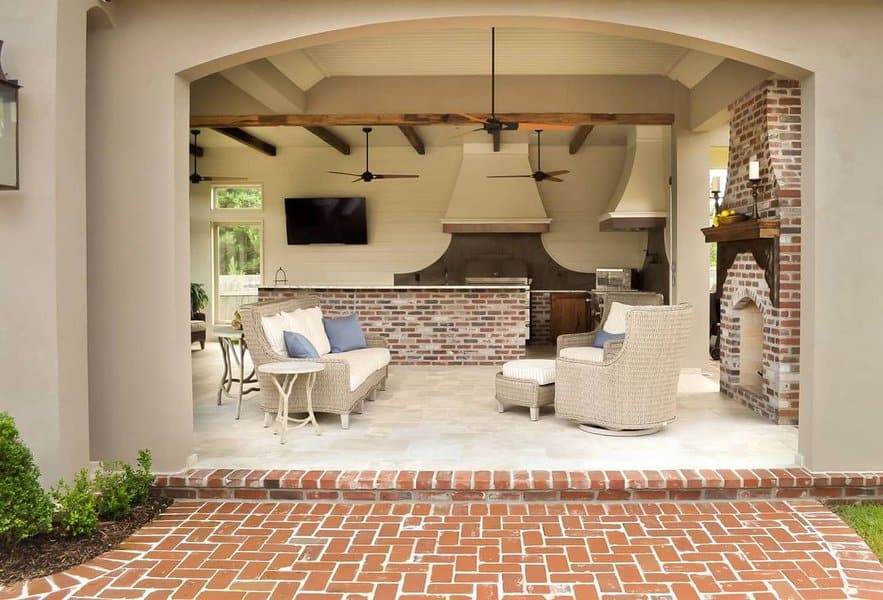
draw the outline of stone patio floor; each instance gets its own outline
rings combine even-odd
[[[544,598],[730,598],[784,599],[797,598],[883,598],[883,567],[855,533],[826,508],[813,500],[682,503],[372,503],[368,504],[180,501],[114,551],[77,568],[0,593],[0,597],[31,596],[50,598],[196,598],[200,599],[441,598],[517,599]]]

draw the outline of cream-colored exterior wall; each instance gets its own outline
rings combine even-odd
[[[41,466],[45,483],[53,483],[61,476],[68,476],[89,460],[88,387],[86,333],[86,245],[84,131],[87,9],[100,4],[95,0],[72,0],[61,4],[51,0],[35,0],[27,3],[7,2],[0,4],[0,39],[4,40],[3,67],[11,78],[20,80],[20,190],[0,192],[0,240],[4,241],[0,264],[0,378],[0,409],[11,413]]]
[[[186,320],[189,249],[186,168],[188,98],[186,81],[251,59],[324,40],[407,28],[523,24],[591,29],[669,42],[731,58],[802,80],[804,91],[804,210],[802,314],[801,451],[811,469],[883,469],[883,442],[877,430],[883,415],[873,361],[882,351],[880,337],[867,332],[883,330],[883,314],[878,310],[880,237],[877,224],[882,191],[866,184],[867,174],[875,172],[883,122],[875,117],[883,100],[878,58],[883,54],[883,5],[873,0],[742,3],[726,1],[652,0],[618,3],[595,0],[436,2],[304,3],[279,0],[260,4],[218,0],[209,9],[199,0],[160,0],[118,4],[115,29],[95,33],[90,40],[88,94],[89,385],[93,458],[131,458],[138,446],[155,450],[158,468],[181,468],[191,448],[192,419]],[[32,183],[19,197],[3,194],[3,233],[16,250],[0,259],[0,268],[17,289],[3,292],[5,314],[15,320],[3,333],[15,348],[12,361],[2,361],[0,376],[7,382],[17,378],[15,408],[25,431],[36,432],[42,419],[61,424],[60,386],[50,381],[61,370],[51,362],[72,354],[59,352],[58,301],[83,304],[82,291],[59,290],[58,257],[68,239],[55,211],[65,190],[79,186],[83,176],[47,167],[47,155],[76,160],[76,145],[64,146],[66,135],[49,124],[78,91],[54,87],[61,42],[77,28],[75,19],[49,23],[63,2],[15,0],[3,6],[4,35],[28,51],[9,50],[8,70],[20,69],[22,82],[46,94],[23,115],[24,174]],[[48,468],[56,472],[71,455],[59,448]],[[87,128],[73,116],[66,129],[80,140]],[[21,393],[42,403],[43,412],[22,406]],[[689,186],[679,185],[676,203],[687,202]],[[72,344],[73,356],[83,357],[82,344]],[[14,266],[23,256],[27,268]],[[556,100],[547,110],[561,110]]]
[[[446,250],[451,236],[441,232],[441,221],[447,209],[463,155],[462,146],[429,147],[425,156],[417,155],[409,146],[371,148],[373,170],[421,174],[417,180],[352,183],[345,177],[328,174],[327,170],[361,171],[364,147],[353,147],[351,155],[344,156],[329,148],[280,147],[275,158],[244,148],[208,148],[200,162],[200,172],[244,176],[263,187],[264,211],[210,211],[211,185],[204,183],[190,187],[191,273],[195,281],[211,283],[211,221],[262,219],[264,227],[264,280],[270,283],[278,266],[285,269],[290,283],[359,284],[392,284],[394,273],[416,271],[434,262]],[[551,231],[543,236],[544,244],[552,257],[568,268],[590,272],[602,266],[641,267],[646,240],[645,233],[601,233],[596,220],[605,209],[623,166],[624,146],[587,146],[574,156],[564,146],[543,147],[543,161],[546,168],[571,169],[564,183],[544,183],[537,186],[548,216],[552,219]],[[364,195],[367,199],[369,238],[368,246],[319,245],[290,246],[286,243],[284,197]],[[464,181],[479,186],[488,180]],[[525,169],[535,167],[535,154],[533,158]],[[475,194],[476,204],[482,201],[481,195]]]

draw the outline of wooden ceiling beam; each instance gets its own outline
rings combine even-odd
[[[350,145],[346,141],[330,130],[325,127],[317,126],[306,126],[305,129],[328,144],[329,145],[342,154],[349,155],[351,151]]]
[[[276,147],[237,127],[212,127],[214,130],[251,148],[269,156],[276,156],[277,152]]]
[[[189,150],[190,154],[198,157],[203,157],[204,153],[204,148],[195,144],[189,143]]]
[[[569,145],[569,154],[576,154],[583,146],[588,136],[594,128],[594,125],[582,125],[576,129]]]
[[[275,114],[253,115],[196,115],[191,117],[191,127],[227,128],[232,127],[266,127],[289,126],[312,127],[343,126],[390,126],[475,125],[475,118],[486,121],[491,114],[475,113],[470,115],[449,113],[395,113],[391,114],[369,113],[350,114]],[[496,118],[504,122],[520,122],[576,126],[589,125],[670,125],[674,123],[674,115],[670,113],[550,113],[513,113],[497,114]]]
[[[399,125],[398,128],[414,149],[418,155],[425,155],[426,151],[424,142],[414,127],[409,125]]]

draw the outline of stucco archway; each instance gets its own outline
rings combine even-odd
[[[727,56],[804,78],[807,101],[808,145],[818,141],[815,131],[820,109],[828,116],[839,109],[828,91],[819,98],[811,72],[827,72],[826,86],[835,86],[840,65],[829,49],[863,32],[871,15],[854,15],[855,30],[825,38],[829,43],[815,46],[807,40],[823,39],[820,30],[827,21],[819,7],[808,7],[785,32],[773,20],[757,20],[755,7],[716,2],[699,6],[686,2],[658,3],[649,1],[615,6],[602,2],[545,2],[541,8],[514,1],[483,6],[479,3],[444,4],[425,2],[395,4],[295,6],[285,2],[269,3],[259,11],[233,2],[220,2],[208,15],[194,3],[136,3],[121,5],[115,31],[100,34],[90,55],[98,75],[90,85],[90,111],[103,114],[90,143],[89,193],[103,212],[90,226],[90,243],[99,249],[90,255],[90,332],[90,346],[100,349],[89,358],[97,382],[93,389],[93,421],[93,454],[97,457],[130,455],[136,446],[164,447],[163,467],[181,466],[190,446],[188,429],[163,430],[159,423],[189,423],[189,370],[153,384],[151,391],[133,391],[125,384],[139,369],[125,359],[118,338],[140,339],[146,353],[163,357],[159,370],[170,374],[187,361],[185,352],[166,352],[172,346],[184,347],[187,230],[179,221],[186,221],[186,140],[188,115],[187,81],[208,72],[301,45],[406,27],[483,26],[525,23],[591,29],[666,41]],[[851,184],[836,170],[818,177],[812,165],[823,156],[814,149],[804,176],[807,211],[815,210],[815,191],[844,193]],[[118,250],[151,240],[147,230],[159,232],[164,241],[150,257],[138,257],[125,269],[119,269]],[[127,395],[126,402],[143,422],[140,443],[127,434],[125,407],[116,406]],[[830,220],[808,232],[808,264],[813,268],[812,234],[831,239],[841,227]],[[848,364],[842,373],[817,371],[821,389],[826,390],[855,370]],[[138,323],[146,308],[138,298],[149,290],[154,301],[155,327]],[[872,167],[863,153],[825,154],[840,166],[849,161]],[[871,142],[867,124],[854,119],[846,125],[847,134]],[[142,218],[141,231],[116,231],[131,218],[127,208]],[[153,62],[132,73],[131,60],[150,54]],[[826,125],[821,133],[833,140],[844,132],[843,121],[836,132]],[[819,287],[825,309],[834,310],[834,298]],[[852,71],[838,75],[852,86],[862,86]],[[135,269],[144,276],[134,285],[125,275]],[[871,390],[871,380],[861,375],[855,384]],[[877,96],[850,99],[869,107]],[[855,60],[872,65],[873,51]],[[163,418],[144,408],[153,402]],[[852,206],[841,217],[847,219],[858,207]],[[804,390],[804,397],[811,396],[812,380]],[[811,330],[819,322],[812,318],[805,329]],[[841,334],[829,329],[825,336],[837,338]],[[714,24],[723,18],[728,24],[724,29]],[[138,139],[139,147],[132,150],[131,139]],[[824,451],[837,452],[833,444]],[[125,182],[117,174],[127,172]]]

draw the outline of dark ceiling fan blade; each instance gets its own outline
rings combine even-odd
[[[331,171],[327,171],[328,173],[333,174],[337,174],[350,176],[355,177],[361,177],[361,174],[347,172]]]
[[[358,181],[363,181],[362,177],[360,176],[353,180],[352,181],[351,183],[360,182]]]
[[[200,175],[200,181],[230,182],[239,181],[246,181],[249,179],[246,177],[234,177],[212,176],[206,176]]]
[[[416,174],[373,174],[373,178],[378,179],[390,179],[413,178],[417,178],[420,176]]]
[[[570,171],[568,170],[560,170],[556,171],[544,171],[545,175],[550,176],[556,176],[570,173]]]
[[[478,127],[480,128],[472,129],[468,130],[464,132],[459,132],[452,136],[451,137],[450,139],[454,139],[464,137],[467,135],[481,131],[485,130],[484,129],[483,127]]]
[[[531,178],[534,176],[532,175],[499,175],[495,176],[487,176],[487,178]]]
[[[560,178],[552,176],[547,176],[542,179],[544,181],[563,182],[564,180]]]

